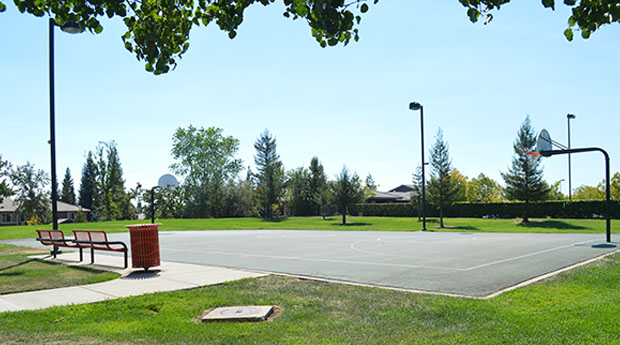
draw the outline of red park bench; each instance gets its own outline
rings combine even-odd
[[[58,247],[78,248],[80,255],[80,261],[83,261],[83,248],[90,248],[91,254],[91,264],[94,263],[94,250],[103,250],[120,252],[124,252],[124,268],[128,267],[128,249],[125,243],[120,241],[109,241],[105,231],[73,230],[75,238],[71,239],[65,238],[61,230],[36,230],[39,236],[36,240],[40,242],[44,245],[50,245],[54,248],[51,253],[55,259],[58,252]]]

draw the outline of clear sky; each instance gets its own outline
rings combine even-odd
[[[510,166],[517,131],[528,113],[536,130],[546,128],[555,140],[567,144],[567,113],[577,114],[571,123],[573,147],[599,146],[610,152],[612,173],[620,170],[619,120],[618,109],[620,70],[620,26],[612,25],[595,32],[589,40],[567,41],[562,34],[570,11],[559,2],[555,12],[543,8],[539,1],[514,1],[497,12],[490,25],[471,24],[458,0],[430,1],[383,1],[371,7],[360,24],[360,41],[345,47],[319,48],[305,23],[284,18],[281,2],[267,7],[256,5],[249,9],[236,38],[231,40],[214,26],[192,30],[189,50],[173,72],[158,77],[144,71],[143,63],[125,50],[120,37],[125,26],[119,19],[103,21],[104,31],[100,35],[55,33],[57,150],[57,170],[60,182],[66,168],[70,167],[77,189],[86,152],[95,149],[99,141],[117,141],[127,188],[138,182],[148,188],[156,184],[158,177],[170,171],[172,134],[179,126],[218,127],[241,141],[238,157],[253,168],[254,142],[265,127],[276,136],[279,154],[287,170],[308,165],[313,156],[318,156],[332,179],[345,165],[363,178],[370,172],[382,191],[410,182],[413,171],[420,162],[420,136],[419,113],[408,110],[409,101],[418,101],[424,105],[426,146],[429,150],[439,127],[443,129],[454,167],[470,178],[482,173],[502,183],[501,174]],[[29,161],[49,172],[48,19],[20,14],[11,2],[0,16],[0,117],[1,121],[0,154],[15,165]],[[572,155],[573,186],[598,184],[604,177],[604,160],[598,152]],[[568,193],[567,157],[558,156],[544,159],[545,179],[551,183],[563,179],[563,193]]]

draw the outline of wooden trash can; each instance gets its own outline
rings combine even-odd
[[[147,270],[151,267],[160,266],[160,253],[159,248],[158,227],[162,224],[158,223],[153,224],[125,225],[129,228],[130,236],[132,267],[135,268],[143,268]]]

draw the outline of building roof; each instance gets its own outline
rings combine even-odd
[[[7,213],[14,213],[19,206],[19,202],[5,197],[0,204],[0,212]],[[84,212],[90,212],[91,210],[86,208],[82,208],[82,207],[66,203],[61,201],[57,201],[57,208],[58,212],[78,212],[80,209]],[[51,201],[49,206],[51,209]]]
[[[387,192],[375,191],[373,196],[370,197],[365,200],[367,202],[381,202],[385,203],[392,202],[408,202],[411,200],[411,196],[413,189],[413,185],[401,185]]]
[[[403,184],[390,190],[387,192],[411,192],[414,190],[414,186],[411,184]]]

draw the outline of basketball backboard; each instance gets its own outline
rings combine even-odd
[[[158,186],[162,188],[174,188],[178,186],[178,182],[174,176],[170,174],[164,174],[159,178],[158,182]]]
[[[535,151],[539,153],[544,157],[548,157],[550,155],[546,155],[542,153],[545,151],[549,151],[553,150],[552,143],[552,141],[549,133],[546,129],[542,129],[539,133],[537,137],[536,146]]]

